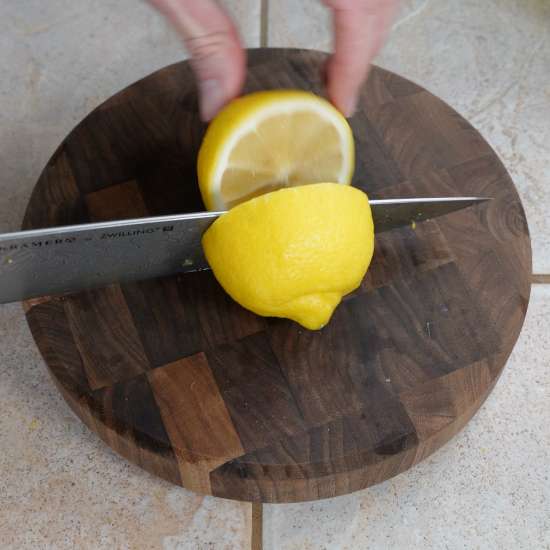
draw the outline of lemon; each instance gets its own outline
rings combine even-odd
[[[272,90],[251,94],[237,99],[224,109],[212,122],[208,128],[199,152],[197,165],[199,184],[203,200],[208,210],[226,210],[257,196],[282,188],[328,181],[343,184],[350,184],[354,168],[354,145],[352,132],[345,118],[327,101],[309,92],[294,90]]]
[[[321,183],[292,188],[286,188],[257,197],[239,205],[219,217],[204,234],[202,240],[205,255],[217,279],[229,295],[243,306],[260,315],[291,318],[310,330],[319,329],[326,324],[343,296],[359,286],[372,258],[374,243],[374,227],[367,196],[357,188],[331,183]]]

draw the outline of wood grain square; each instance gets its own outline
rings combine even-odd
[[[331,349],[338,350],[347,357],[349,375],[357,389],[376,391],[377,385],[387,383],[397,392],[413,387],[483,359],[492,357],[500,351],[501,339],[480,306],[476,306],[475,297],[453,262],[431,270],[419,273],[413,278],[380,288],[342,303],[334,313],[337,322],[326,326]],[[344,328],[357,325],[364,327],[362,336]],[[458,339],[452,336],[454,326],[459,326],[464,338]]]
[[[112,285],[107,287],[68,294],[62,299],[72,333],[83,362],[85,370],[91,389],[94,390],[134,376],[151,369],[122,291],[118,285]]]
[[[493,198],[493,200],[475,206],[474,212],[488,233],[499,242],[503,242],[523,236],[527,230],[527,223],[524,211],[515,189],[505,168],[494,154],[490,154],[446,169],[455,185],[470,196],[479,196]],[[510,183],[510,185],[504,185],[504,181]]]
[[[476,400],[481,396],[491,381],[488,369],[485,361],[480,361],[417,387],[400,393],[399,397],[415,427],[420,440],[428,439],[455,422],[468,408],[468,402],[463,398],[465,389]]]
[[[510,354],[522,327],[522,321],[525,316],[528,297],[523,297],[510,279],[509,272],[502,264],[496,252],[490,252],[479,252],[472,262],[472,257],[458,261],[457,264],[473,292],[478,305],[488,312],[488,316],[500,337],[502,344],[500,353]],[[494,288],[499,288],[498,308],[494,308],[495,297],[492,292]],[[496,375],[490,366],[492,376]]]
[[[367,291],[373,288],[378,288],[413,276],[417,273],[435,268],[455,260],[456,256],[445,237],[434,220],[417,223],[415,228],[406,227],[378,234],[375,239],[375,249],[372,261],[362,286]]]
[[[454,363],[464,365],[473,363],[486,358],[490,358],[500,351],[502,341],[499,335],[494,329],[486,309],[480,304],[468,283],[469,279],[459,269],[459,264],[451,263],[422,273],[412,281],[407,281],[409,286],[432,320],[429,337],[439,339],[443,348]],[[451,325],[456,326],[463,338],[453,338]]]
[[[65,389],[68,393],[73,395],[76,400],[91,390],[82,360],[75,343],[63,305],[61,298],[55,298],[33,305],[26,313],[26,318],[34,338],[53,376]]]
[[[407,179],[403,174],[389,152],[383,145],[378,135],[372,125],[363,112],[359,112],[348,121],[353,132],[355,145],[355,173],[352,181],[352,185],[362,190],[369,196],[374,191],[400,183]]]
[[[105,114],[111,110],[101,111],[96,110],[86,117],[66,138],[63,145],[77,186],[81,196],[101,190],[136,178],[140,167],[137,165],[128,163],[121,147],[117,130],[113,126],[110,117]]]
[[[111,110],[103,111],[103,115],[108,118],[116,134],[121,151],[127,164],[141,168],[157,158],[161,151],[165,156],[172,155],[177,158],[181,155],[176,139],[176,135],[160,110],[149,98],[142,98],[138,105],[131,103],[118,107],[115,113]],[[139,139],[135,139],[138,134]]]
[[[244,449],[248,452],[267,446],[285,437],[293,435],[307,429],[307,425],[299,409],[294,397],[274,356],[264,333],[260,332],[230,343],[226,344],[205,352]]]
[[[369,116],[371,112],[383,104],[393,101],[393,98],[385,85],[385,83],[389,74],[386,70],[373,66],[365,83],[360,92],[360,96],[358,102],[363,113]]]
[[[446,376],[428,383],[426,385],[400,395],[403,403],[416,427],[419,439],[419,443],[414,461],[417,464],[428,457],[463,428],[478,410],[494,387],[496,380],[491,378],[487,364],[492,362],[482,361],[465,367]],[[463,388],[467,388],[469,393],[474,401],[464,400]]]
[[[395,161],[405,180],[428,172],[435,171],[441,168],[409,119],[400,105],[396,101],[391,101],[369,111],[367,116],[378,135],[384,147]]]
[[[410,327],[412,315],[424,314],[417,303],[415,312],[407,311],[404,304],[396,315],[392,312],[391,303],[385,308],[384,301],[394,297],[390,294],[387,298],[388,291],[394,291],[392,286],[386,288],[386,292],[381,297],[381,289],[364,294],[341,303],[335,311],[330,323],[322,330],[328,348],[332,357],[345,357],[345,368],[356,393],[364,404],[371,402],[379,392],[384,394],[416,386],[450,371],[452,367],[448,364],[448,359],[441,353],[441,361],[435,365],[433,360],[427,361],[427,354],[433,355],[434,343],[430,342],[422,330],[427,326],[420,321]],[[395,330],[389,331],[376,316],[383,307],[387,323],[393,322],[396,317],[399,323]],[[361,326],[361,331],[352,330],[357,326]],[[391,301],[399,302],[401,298],[397,297]]]
[[[424,89],[418,85],[394,73],[389,73],[389,74],[385,82],[386,87],[394,99],[397,99],[425,91]]]
[[[211,494],[209,475],[210,471],[229,460],[244,453],[242,446],[204,353],[196,355],[173,363],[148,372],[147,376],[177,458],[184,486],[204,494]]]
[[[199,151],[206,131],[207,125],[201,121],[198,113],[190,113],[186,109],[182,106],[172,114],[168,120],[176,133],[178,144],[181,151],[181,161],[186,173],[196,171],[196,163]]]
[[[346,373],[346,357],[334,357],[324,341],[324,333],[320,331],[311,331],[290,320],[272,318],[269,323],[269,327],[266,331],[267,338],[300,410],[309,428],[321,425],[329,421],[360,409],[362,405],[360,398],[355,394],[353,386]]]
[[[205,207],[199,190],[196,163],[192,165],[186,164],[184,158],[171,155],[165,156],[159,153],[156,159],[142,166],[138,179],[139,189],[147,209],[151,216],[156,216],[183,213],[188,213],[204,211]]]
[[[220,285],[211,271],[182,274],[180,286],[185,289],[197,314],[200,324],[211,346],[215,346],[230,342],[260,331],[264,330],[266,326],[264,319],[240,305],[231,298]],[[213,311],[217,312],[216,316],[211,315]]]
[[[167,276],[160,278],[156,278],[128,283],[121,285],[125,300],[133,319],[146,354],[151,368],[156,368],[198,353],[206,349],[209,345],[193,307],[185,291],[184,284],[179,276]]]
[[[320,52],[308,52],[312,55],[299,54],[286,57],[275,56],[271,59],[266,59],[260,64],[254,64],[254,58],[249,58],[249,65],[254,65],[254,71],[248,71],[244,86],[244,94],[270,89],[300,89],[312,92],[320,96],[325,96],[325,90],[320,78],[325,55]]]
[[[22,226],[22,230],[29,230],[38,227],[57,227],[87,223],[91,222],[84,199],[80,198],[72,201],[66,201],[53,204],[43,203],[37,203],[37,207],[28,208]]]
[[[453,110],[452,111],[452,115],[457,125],[466,137],[469,144],[480,151],[488,154],[495,153],[479,132],[464,118],[460,114]]]
[[[138,187],[137,182],[133,180],[86,195],[84,199],[89,216],[92,222],[119,220],[145,217],[150,216],[148,212]]]
[[[174,466],[177,472],[176,458],[159,410],[145,373],[103,388],[95,390],[86,397],[90,411],[97,420],[118,433],[120,437],[128,439],[135,443],[140,449],[144,449],[174,461]]]
[[[425,271],[455,260],[456,256],[447,239],[434,219],[416,223],[415,228],[409,226],[381,233],[375,234],[375,246],[372,260],[364,279],[361,284],[361,288],[365,292],[414,276],[418,272]],[[374,192],[370,195],[370,199],[386,199],[417,198],[423,196],[430,196],[418,192],[409,180]]]
[[[124,391],[113,391],[110,387],[105,395],[99,390],[98,397],[102,398],[101,402],[92,400],[89,394],[82,397],[74,410],[85,424],[109,446],[123,457],[147,471],[155,471],[164,479],[171,483],[178,485],[182,484],[177,463],[173,454],[164,442],[156,447],[151,438],[145,443],[142,430],[136,431],[131,422],[139,421],[139,412],[134,409],[123,404],[118,409],[118,414],[122,415],[124,419],[115,415],[110,407],[118,405],[120,400],[126,400]],[[144,398],[144,392],[132,384],[131,388]],[[148,420],[144,419],[150,430],[151,424]],[[89,407],[93,406],[93,412]]]
[[[228,487],[242,499],[268,502],[296,502],[329,498],[339,494],[364,488],[382,480],[364,477],[358,486],[351,485],[349,473],[359,468],[361,464],[379,464],[391,457],[404,457],[406,462],[412,464],[418,442],[416,431],[403,406],[395,397],[388,396],[387,400],[365,409],[339,418],[291,438],[285,438],[273,445],[239,457],[221,466],[211,473],[213,495],[223,497]],[[338,488],[338,481],[343,482],[346,489]]]
[[[439,166],[443,168],[471,160],[491,152],[490,148],[485,142],[482,146],[478,141],[468,141],[469,134],[458,125],[452,109],[438,98],[425,91],[399,98],[396,102],[403,110],[410,121],[416,129],[420,138],[431,152]]]
[[[498,257],[501,264],[504,268],[510,281],[528,303],[531,289],[531,282],[523,276],[526,273],[532,273],[532,258],[530,241],[528,237],[523,236],[516,239],[511,239],[503,243],[498,244],[494,249],[495,253]]]
[[[54,154],[51,161],[44,169],[40,177],[45,183],[34,188],[31,201],[41,205],[44,207],[55,205],[59,203],[73,203],[81,197],[64,147],[60,146]]]
[[[25,314],[34,306],[51,300],[54,298],[50,296],[46,296],[44,297],[34,298],[22,301],[23,310]]]

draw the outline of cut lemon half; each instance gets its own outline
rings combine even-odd
[[[309,92],[294,90],[273,90],[254,93],[237,99],[225,108],[212,122],[207,130],[198,155],[198,179],[203,200],[208,210],[227,210],[260,195],[280,189],[321,182],[331,182],[350,185],[354,168],[354,144],[352,132],[345,118],[327,101]]]

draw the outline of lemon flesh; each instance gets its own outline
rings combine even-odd
[[[226,210],[253,198],[278,189],[328,181],[350,185],[354,167],[354,145],[352,132],[345,118],[327,101],[309,92],[294,90],[272,90],[251,94],[237,99],[228,106],[212,121],[206,133],[199,152],[197,165],[199,185],[204,203],[208,210]]]
[[[239,205],[219,217],[203,235],[202,243],[206,257],[217,279],[229,295],[242,306],[260,315],[289,318],[312,330],[320,329],[326,324],[343,296],[359,286],[371,261],[374,247],[374,227],[367,195],[353,187],[331,183],[320,183],[292,188],[286,188],[257,197]]]

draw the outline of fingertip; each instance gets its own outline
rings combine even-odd
[[[221,110],[224,107],[228,100],[227,96],[220,81],[216,79],[210,79],[199,83],[199,104],[201,120],[206,123],[210,122]]]

